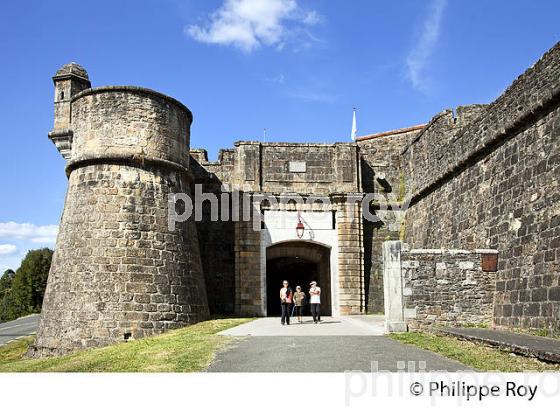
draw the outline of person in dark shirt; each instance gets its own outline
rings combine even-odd
[[[287,280],[283,281],[283,286],[280,290],[281,310],[282,314],[281,315],[281,324],[284,325],[284,324],[289,325],[290,323],[290,318],[293,295],[292,289],[289,286],[289,284]]]

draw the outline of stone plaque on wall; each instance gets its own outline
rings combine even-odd
[[[306,162],[304,161],[289,161],[289,172],[298,173],[305,173],[306,171]]]

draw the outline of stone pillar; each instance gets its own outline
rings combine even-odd
[[[190,194],[190,174],[188,169],[189,133],[192,115],[186,107],[174,99],[150,90],[134,87],[104,87],[84,91],[72,97],[70,126],[74,136],[67,168],[69,183],[54,256],[48,280],[36,342],[29,352],[33,356],[59,355],[79,349],[105,345],[131,338],[138,338],[196,322],[208,318],[208,304],[200,260],[196,228],[192,218],[169,229],[167,220],[169,195],[177,193]]]
[[[236,162],[234,176],[232,179],[233,186],[236,186],[239,190],[247,192],[259,192],[262,190],[261,183],[261,145],[259,142],[249,141],[239,141],[235,143],[236,155]]]
[[[401,241],[387,241],[383,243],[383,269],[384,291],[385,325],[386,332],[404,332],[408,330],[404,319],[403,292],[403,282],[401,264]]]
[[[242,316],[266,316],[266,306],[264,298],[266,297],[266,289],[263,283],[261,261],[261,234],[260,230],[255,230],[253,224],[253,220],[245,221],[242,220],[235,222],[235,309],[236,313]]]
[[[338,238],[339,297],[340,313],[344,315],[347,314],[358,314],[365,313],[365,296],[364,287],[363,264],[362,223],[361,204],[359,200],[362,197],[358,194],[354,197],[350,194],[344,196],[332,197],[337,204],[336,207],[337,211],[336,215]]]

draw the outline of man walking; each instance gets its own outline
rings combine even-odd
[[[320,299],[321,289],[317,285],[317,281],[313,281],[310,283],[311,287],[309,292],[310,296],[310,304],[311,312],[313,319],[314,323],[316,324],[320,323]]]
[[[289,284],[287,280],[283,281],[283,286],[280,291],[281,309],[281,324],[284,325],[284,324],[289,325],[290,323],[290,319],[292,299],[293,294],[292,289],[288,286]]]

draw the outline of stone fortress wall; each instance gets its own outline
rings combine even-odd
[[[210,202],[203,202],[203,216],[202,221],[196,222],[203,270],[205,274],[206,287],[210,290],[208,300],[210,312],[214,314],[233,314],[235,309],[235,223],[231,220],[223,220],[211,221],[210,208]],[[231,183],[231,176],[234,171],[235,163],[235,150],[221,150],[218,161],[209,162],[205,149],[191,149],[190,168],[194,177],[194,183],[200,186],[202,192],[215,194],[218,199],[225,192],[229,194]],[[222,208],[221,200],[217,205],[221,214]],[[232,200],[228,198],[228,205]]]
[[[36,356],[56,354],[148,335],[205,319],[209,313],[266,316],[266,265],[268,249],[287,238],[296,242],[295,230],[274,232],[276,214],[317,211],[312,205],[262,203],[251,207],[254,215],[266,215],[259,231],[254,229],[254,220],[211,220],[211,200],[203,202],[202,220],[178,223],[172,232],[167,227],[168,194],[179,193],[225,195],[226,201],[216,203],[220,211],[232,202],[232,192],[276,197],[326,195],[331,200],[322,223],[323,250],[330,255],[333,313],[350,314],[408,312],[402,323],[412,328],[435,324],[491,324],[521,327],[558,327],[560,304],[559,112],[560,90],[560,45],[556,45],[491,104],[460,107],[437,114],[428,124],[361,137],[354,142],[325,144],[237,141],[233,148],[221,150],[217,161],[209,161],[204,149],[190,149],[191,112],[180,102],[154,91],[136,87],[91,87],[86,71],[75,63],[64,66],[55,76],[55,125],[49,136],[67,162],[68,190],[36,343],[30,354]],[[375,222],[363,218],[362,207],[351,200],[373,194],[365,208],[381,218]],[[398,257],[388,258],[384,248],[398,240]],[[388,288],[402,289],[398,297],[390,296]]]
[[[554,247],[560,235],[556,224],[558,213],[556,195],[558,180],[557,146],[550,146],[558,132],[553,119],[549,119],[547,131],[543,134],[542,124],[536,122],[541,108],[548,109],[557,104],[558,44],[493,103],[464,106],[442,111],[427,124],[361,137],[355,142],[359,165],[357,193],[379,193],[388,202],[411,200],[411,206],[404,224],[398,225],[393,213],[385,213],[372,203],[369,209],[382,218],[382,222],[363,221],[360,229],[362,238],[364,295],[363,312],[384,312],[382,243],[388,240],[404,239],[414,251],[457,249],[467,253],[477,250],[500,251],[499,274],[490,273],[497,286],[495,314],[492,318],[499,325],[509,326],[540,327],[556,322],[558,316],[555,298],[558,281],[558,256]],[[208,162],[204,152],[199,165],[206,173],[202,179],[224,182],[229,188],[249,184],[249,189],[273,192],[322,192],[330,177],[323,172],[295,176],[287,171],[289,159],[315,162],[322,168],[326,162],[352,176],[352,167],[344,167],[344,162],[335,163],[330,153],[321,153],[321,144],[263,143],[240,141],[231,149],[221,151],[218,162]],[[531,141],[545,137],[534,145],[527,145],[512,156],[525,168],[530,161],[549,164],[549,173],[540,177],[525,169],[526,184],[531,192],[536,181],[544,192],[536,208],[545,210],[549,223],[542,224],[540,215],[529,216],[530,207],[525,207],[527,221],[519,233],[532,232],[523,239],[524,243],[537,242],[535,232],[546,225],[547,232],[542,233],[551,244],[541,243],[534,263],[525,257],[528,268],[520,281],[522,299],[527,299],[534,290],[536,301],[546,293],[543,307],[532,304],[530,308],[537,319],[521,321],[501,318],[500,302],[504,297],[500,289],[515,286],[510,273],[501,273],[508,260],[521,250],[509,247],[513,243],[507,238],[500,247],[498,238],[511,231],[505,228],[512,217],[501,204],[506,198],[515,203],[535,196],[515,183],[516,177],[504,161],[489,165],[498,149],[513,139],[510,130],[518,122],[537,133]],[[228,243],[228,253],[218,252],[221,235],[216,233],[212,245],[207,247],[213,261],[227,253],[227,261],[223,265],[229,273],[231,288],[235,289],[235,269],[231,268],[231,260],[235,261],[235,244]],[[238,251],[258,252],[250,233],[239,224],[236,238],[233,223],[231,229]],[[256,257],[237,266],[239,286],[239,270],[258,270]],[[471,179],[469,172],[483,173],[494,182]],[[543,285],[537,290],[530,289],[540,280],[530,278],[533,265]],[[340,179],[334,178],[327,191],[345,191],[339,187]],[[511,192],[501,195],[496,192],[510,183]],[[203,224],[202,230],[213,229],[210,224]],[[441,191],[452,185],[446,196]],[[545,254],[550,262],[544,269]],[[487,315],[482,315],[485,323],[489,321]],[[532,249],[525,251],[533,258]],[[514,309],[506,306],[506,314]],[[505,182],[510,176],[514,181]],[[533,175],[539,179],[532,182]]]
[[[64,66],[54,79],[59,104],[67,104],[71,108],[55,112],[71,116],[63,121],[67,140],[61,144],[61,134],[56,128],[52,134],[67,157],[68,189],[53,261],[49,276],[37,338],[30,354],[36,356],[59,354],[88,347],[101,346],[131,338],[137,338],[193,323],[208,318],[208,308],[195,224],[191,221],[177,224],[174,230],[168,230],[168,195],[176,192],[189,193],[190,181],[188,168],[189,132],[192,115],[181,103],[159,93],[135,87],[117,87],[89,88],[75,94],[58,90],[60,75],[66,75],[73,82],[73,70],[80,70],[84,79],[88,76],[78,65]]]
[[[499,258],[492,320],[498,325],[531,328],[558,327],[560,318],[560,160],[559,118],[560,92],[560,45],[557,44],[521,76],[492,104],[469,109],[467,121],[452,117],[449,111],[438,114],[403,151],[403,160],[411,206],[406,215],[406,233],[404,238],[411,248],[455,248],[464,249],[489,248],[498,250]]]
[[[326,195],[332,203],[328,212],[334,212],[338,231],[340,257],[339,262],[340,279],[339,283],[342,302],[341,311],[357,313],[365,312],[362,245],[361,240],[361,218],[351,222],[347,217],[351,205],[344,202],[344,194],[361,192],[358,150],[356,143],[315,144],[237,141],[233,149],[221,150],[217,162],[208,161],[206,151],[201,149],[191,150],[191,161],[195,182],[202,185],[203,192],[228,193],[234,190],[252,195],[269,195],[279,200],[282,195],[299,194],[305,197],[312,195]],[[215,290],[210,301],[210,309],[215,312],[229,312],[246,315],[263,315],[262,283],[259,273],[263,256],[261,233],[253,230],[253,219],[246,221],[210,221],[210,203],[204,203],[204,219],[198,223],[202,246],[201,251],[206,269],[206,283]],[[258,213],[279,209],[261,204]],[[297,207],[299,211],[311,210],[303,206]]]
[[[411,249],[400,240],[383,242],[383,263],[384,309],[386,330],[400,332],[434,327],[480,326],[493,324],[493,309],[497,275],[498,250],[489,249]]]
[[[367,193],[376,193],[387,203],[403,201],[405,193],[405,178],[402,161],[401,150],[424,128],[424,124],[398,130],[361,137],[357,142],[360,158],[362,192]],[[389,240],[399,240],[402,229],[393,212],[385,212],[381,210],[374,203],[369,206],[371,213],[379,217],[382,221],[371,221],[364,218],[363,223],[364,275],[366,294],[366,307],[368,313],[384,313],[383,267],[382,242]]]
[[[422,249],[410,250],[406,249],[402,251],[403,285],[403,302],[404,314],[409,330],[432,326],[476,325],[492,323],[493,309],[493,300],[496,282],[496,274],[491,267],[485,267],[485,258],[491,257],[496,254],[490,250],[475,250],[471,251],[447,249]]]

